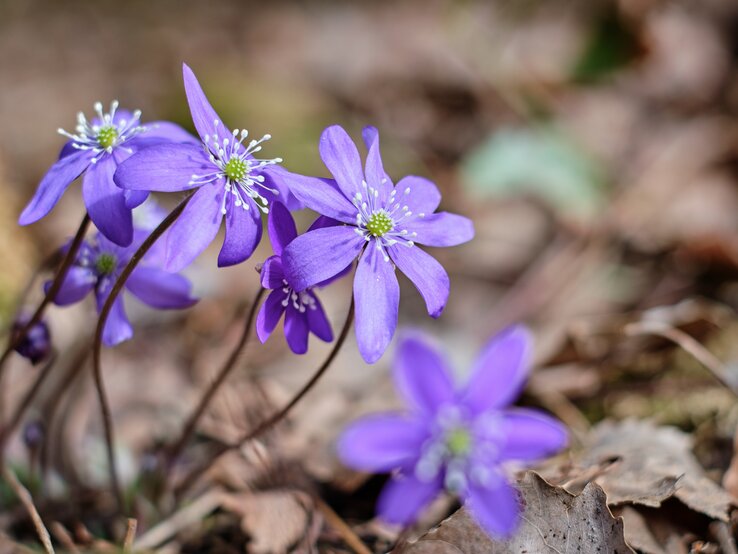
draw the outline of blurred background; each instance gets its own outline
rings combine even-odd
[[[249,2],[0,0],[0,319],[5,327],[32,269],[74,232],[83,212],[79,186],[73,186],[50,216],[27,229],[16,226],[17,217],[64,142],[55,129],[73,129],[77,111],[91,112],[94,101],[120,100],[122,108],[143,109],[143,120],[168,119],[192,129],[181,81],[181,62],[191,65],[216,110],[228,125],[274,136],[263,151],[295,172],[327,176],[316,150],[322,128],[340,122],[357,140],[364,124],[379,127],[386,170],[394,180],[415,173],[434,180],[445,193],[441,208],[473,218],[477,235],[469,245],[433,252],[451,274],[452,290],[446,311],[437,322],[428,318],[418,292],[402,277],[401,324],[426,329],[445,345],[461,371],[491,333],[520,320],[536,329],[538,367],[524,401],[553,411],[584,437],[590,425],[606,417],[652,417],[695,433],[701,463],[718,480],[730,463],[736,414],[733,392],[719,385],[691,358],[663,341],[626,338],[623,326],[651,318],[690,332],[726,360],[738,360],[738,330],[732,314],[738,303],[738,9],[734,1],[437,0]],[[213,247],[189,271],[202,302],[184,313],[153,313],[129,300],[137,334],[131,342],[104,354],[106,381],[114,407],[123,475],[130,488],[154,445],[170,438],[241,332],[231,318],[258,290],[255,266],[271,253],[266,236],[254,257],[238,267],[216,271]],[[261,495],[295,520],[296,537],[305,532],[304,509],[274,498],[274,490],[322,490],[342,517],[359,523],[359,533],[380,550],[392,537],[369,520],[378,484],[340,469],[331,446],[343,426],[359,414],[396,405],[388,378],[391,351],[374,367],[362,363],[351,338],[326,379],[272,438],[223,460],[205,483]],[[103,514],[111,499],[99,490],[106,474],[95,400],[89,381],[80,375],[59,399],[50,386],[29,420],[46,426],[51,403],[55,433],[45,430],[45,466],[19,437],[12,446],[16,462],[53,476],[44,482],[56,519],[70,523],[81,518],[104,534],[108,524],[89,515],[90,505]],[[320,362],[330,347],[311,338],[311,352],[299,358],[289,353],[279,331],[262,347],[254,338],[239,369],[200,429],[199,445],[236,436],[290,396]],[[194,528],[176,540],[183,551],[232,535],[255,552],[281,551],[244,513],[251,509],[246,496],[217,516],[208,532]],[[51,310],[50,321],[62,367],[78,364],[94,326],[94,305]],[[348,307],[350,278],[320,293],[336,328]],[[10,392],[28,387],[34,371],[16,359],[9,382]],[[163,206],[174,206],[178,195],[160,196]],[[314,215],[304,213],[299,222],[304,230]],[[54,498],[70,498],[75,501],[54,507]],[[156,522],[156,512],[148,506],[148,524]]]

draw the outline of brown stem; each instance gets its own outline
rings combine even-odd
[[[201,417],[218,391],[235,367],[241,353],[245,346],[252,327],[258,306],[266,290],[260,287],[251,306],[238,342],[228,358],[206,391],[195,409],[188,419],[179,438],[167,451],[162,468],[166,475],[168,471],[175,462],[191,438]]]
[[[129,276],[149,250],[168,228],[173,224],[183,211],[194,193],[192,190],[149,235],[133,255],[115,282],[100,312],[93,342],[93,374],[96,391],[99,400],[104,429],[110,482],[120,511],[124,511],[125,507],[123,494],[119,482],[115,457],[112,415],[105,391],[103,382],[101,362],[102,338],[107,319],[115,301],[121,292]]]
[[[54,550],[49,533],[45,526],[41,517],[33,502],[32,496],[29,492],[20,482],[10,468],[9,469],[3,462],[2,467],[2,474],[4,478],[26,509],[32,521],[38,536],[47,554],[54,554]]]
[[[323,363],[308,381],[283,408],[261,423],[255,428],[244,435],[234,443],[228,444],[220,444],[204,463],[192,469],[180,482],[175,489],[175,495],[178,499],[225,453],[238,448],[269,430],[285,418],[294,407],[315,385],[330,366],[335,358],[346,339],[352,323],[354,312],[354,300],[352,296],[346,319],[340,334],[331,351]]]
[[[56,361],[57,357],[56,352],[53,352],[50,359],[46,363],[37,376],[34,382],[23,398],[10,419],[7,425],[0,430],[0,459],[4,454],[4,448],[8,439],[17,428],[21,421],[23,416],[44,383]]]
[[[0,357],[0,380],[1,380],[5,364],[11,353],[26,337],[29,331],[40,321],[47,306],[53,301],[62,285],[68,271],[76,258],[77,253],[83,241],[90,222],[89,216],[85,214],[65,256],[55,276],[49,289],[31,317],[19,330],[10,333],[7,346]]]

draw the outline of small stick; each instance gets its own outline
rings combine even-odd
[[[93,374],[95,387],[100,405],[104,431],[110,482],[120,512],[125,511],[125,501],[118,476],[115,455],[113,423],[111,411],[104,388],[101,363],[102,337],[106,322],[114,303],[121,292],[128,278],[138,264],[148,251],[169,227],[174,223],[184,210],[195,191],[191,191],[147,237],[133,255],[115,282],[108,295],[100,312],[93,343]]]
[[[160,545],[175,535],[182,530],[196,523],[200,523],[204,517],[218,507],[221,503],[221,493],[218,491],[212,491],[203,495],[182,509],[176,512],[171,516],[146,532],[136,540],[134,544],[135,548],[142,550],[153,549]]]
[[[77,546],[68,530],[58,521],[55,521],[50,524],[50,530],[58,541],[72,554],[78,554],[81,552]]]
[[[179,498],[222,456],[229,451],[237,449],[269,430],[285,418],[294,407],[313,387],[320,379],[332,363],[346,339],[353,320],[354,310],[354,300],[352,295],[349,309],[342,330],[331,351],[323,363],[308,381],[283,408],[264,421],[255,428],[241,437],[233,444],[220,444],[204,463],[192,469],[180,482],[174,489],[175,496]]]
[[[3,464],[2,469],[3,476],[9,485],[26,509],[32,521],[38,536],[47,554],[55,554],[49,533],[44,524],[34,504],[30,493],[20,482],[12,471],[7,466]]]
[[[646,335],[653,335],[662,337],[676,344],[693,357],[712,373],[716,380],[738,397],[738,389],[731,383],[728,370],[722,362],[695,339],[686,333],[665,323],[654,321],[642,321],[625,325],[625,334],[629,336]]]
[[[127,518],[127,529],[123,545],[123,552],[132,552],[133,544],[136,536],[137,526],[137,520],[133,518]]]
[[[349,547],[357,554],[372,554],[372,552],[343,519],[327,504],[320,498],[316,496],[313,499],[318,509],[322,514],[326,520],[340,535]]]

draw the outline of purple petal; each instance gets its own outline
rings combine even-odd
[[[429,436],[428,426],[420,419],[396,413],[383,413],[366,416],[348,426],[339,439],[337,447],[339,457],[344,465],[357,470],[373,472],[388,472],[413,463],[420,456],[423,444]]]
[[[284,287],[284,283],[285,277],[280,256],[272,256],[266,260],[262,266],[260,276],[262,287],[269,289],[280,289]]]
[[[272,332],[273,332],[286,309],[282,303],[286,295],[280,288],[271,292],[263,304],[257,316],[256,325],[257,336],[262,343],[266,342]]]
[[[167,233],[165,270],[175,273],[180,271],[188,265],[213,241],[219,230],[223,216],[221,208],[225,191],[221,181],[202,187],[193,195],[183,212]]]
[[[248,209],[236,204],[236,195],[227,192],[227,198],[225,234],[225,238],[218,257],[218,267],[224,267],[239,264],[250,257],[261,240],[262,232],[262,223],[260,211],[252,199],[248,198],[245,205]]]
[[[400,291],[394,268],[390,261],[385,261],[383,255],[372,242],[367,247],[358,264],[353,287],[356,306],[355,329],[359,351],[366,362],[371,364],[376,362],[382,355],[393,337],[397,323]]]
[[[442,483],[440,478],[429,481],[421,481],[414,476],[394,476],[389,481],[381,493],[377,503],[378,516],[387,522],[400,525],[408,525],[414,522],[422,509],[430,503],[439,493],[442,489]]]
[[[403,205],[407,205],[410,211],[417,216],[421,214],[430,215],[438,208],[441,199],[441,195],[435,184],[427,179],[417,176],[406,176],[398,182],[395,188],[397,191],[397,201]]]
[[[307,231],[308,232],[318,229],[342,225],[341,222],[325,216],[319,216],[310,226]],[[334,276],[326,280],[316,284],[315,287],[323,288],[336,281],[342,278],[346,275],[351,272],[353,264],[349,264],[345,269]]]
[[[232,140],[232,136],[228,128],[223,125],[222,121],[209,102],[192,70],[185,64],[183,64],[183,75],[185,90],[193,122],[196,129],[203,140],[207,137],[217,137],[221,140],[228,138]]]
[[[446,361],[441,353],[437,351],[429,341],[419,333],[404,333],[400,341],[395,355],[393,376],[396,388],[406,401],[408,405],[429,415],[436,414],[442,405],[453,402],[455,395],[455,387]]]
[[[436,318],[440,316],[447,302],[450,288],[449,278],[443,266],[436,260],[417,246],[408,247],[401,245],[394,245],[388,249],[390,256],[397,266],[413,283],[425,301],[428,313],[432,317]]]
[[[307,319],[307,315],[293,308],[288,306],[286,310],[284,328],[285,337],[290,348],[295,354],[306,354],[308,347],[308,334],[309,332]]]
[[[72,140],[70,140],[65,143],[60,151],[58,159],[64,158],[72,154],[81,152],[74,146],[75,142]]]
[[[297,229],[293,218],[286,206],[280,203],[273,203],[271,206],[268,221],[268,232],[274,253],[278,256],[281,256],[283,250],[297,235]]]
[[[409,230],[418,234],[413,239],[415,243],[437,247],[446,247],[455,246],[470,241],[474,236],[474,227],[471,220],[462,216],[446,212],[441,212],[420,217],[415,217],[404,226]]]
[[[268,201],[270,205],[276,202],[283,204],[291,211],[301,210],[305,207],[292,192],[289,186],[290,179],[292,174],[279,165],[271,165],[262,169],[259,174],[264,177],[262,194]],[[270,189],[277,191],[272,193]]]
[[[149,191],[141,190],[124,190],[124,195],[127,208],[131,209],[135,209],[145,202],[149,195]],[[115,175],[114,178],[115,181]]]
[[[365,243],[364,239],[357,234],[354,227],[346,226],[339,226],[319,229],[300,235],[285,248],[282,255],[282,260],[287,280],[295,290],[300,291],[331,278],[345,270],[359,254]]]
[[[463,396],[463,401],[473,412],[478,413],[508,405],[517,398],[528,376],[532,354],[532,338],[530,333],[524,326],[514,326],[503,331],[491,339],[478,358],[473,368]]]
[[[307,321],[309,329],[312,333],[325,342],[331,342],[333,339],[333,334],[330,323],[328,320],[322,305],[316,295],[310,292],[307,293],[315,300],[314,308],[307,308]]]
[[[114,176],[115,183],[120,187],[126,189],[153,191],[174,192],[187,190],[198,186],[192,183],[193,175],[206,175],[217,171],[216,167],[209,161],[201,147],[189,144],[161,144],[141,150],[120,164]]]
[[[552,455],[566,447],[568,440],[567,428],[560,422],[553,418],[536,410],[519,408],[505,412],[501,418],[497,418],[498,427],[495,431],[504,435],[504,442],[502,446],[501,458],[505,460],[537,460]]]
[[[130,339],[133,335],[133,330],[125,312],[123,301],[123,297],[119,297],[114,301],[103,331],[102,341],[106,346],[111,347]],[[97,299],[98,313],[102,308],[107,295],[98,295]]]
[[[495,486],[486,488],[472,483],[469,487],[466,500],[466,507],[477,522],[485,531],[494,537],[506,537],[512,534],[516,528],[518,523],[520,510],[517,491],[502,479],[495,481]]]
[[[334,180],[306,176],[290,173],[281,177],[296,198],[306,207],[318,213],[345,223],[355,223],[357,210],[350,200],[345,197]]]
[[[97,278],[92,269],[87,267],[73,266],[69,269],[61,286],[53,300],[54,304],[61,306],[73,304],[82,300],[94,287],[97,281]],[[51,281],[47,281],[44,285],[44,291],[47,293],[51,285]]]
[[[372,187],[379,191],[380,198],[383,203],[388,199],[393,189],[393,184],[383,167],[380,151],[378,130],[372,126],[368,126],[363,129],[362,135],[368,151],[366,162],[365,172],[367,183]]]
[[[190,307],[196,303],[198,299],[191,296],[191,282],[183,276],[175,273],[170,273],[154,267],[138,266],[132,273],[126,283],[127,289],[143,302],[152,307],[160,309],[180,309]]]
[[[362,183],[364,179],[360,156],[355,144],[346,131],[337,124],[324,129],[319,142],[319,149],[322,160],[331,173],[346,198],[352,199],[356,193],[363,191]],[[323,213],[332,217],[332,214]]]
[[[27,225],[35,222],[47,215],[56,204],[69,185],[87,169],[93,156],[90,151],[81,151],[77,151],[62,158],[52,166],[41,181],[34,195],[20,216],[19,225]]]
[[[116,244],[123,246],[131,244],[133,237],[133,223],[131,209],[127,207],[124,191],[115,185],[113,177],[117,167],[115,160],[110,156],[105,156],[96,163],[90,166],[83,179],[82,191],[85,204],[91,220],[103,235]]]
[[[183,128],[178,125],[168,121],[154,121],[148,122],[144,125],[146,130],[131,141],[136,148],[147,147],[164,142],[177,143],[199,143],[199,141]]]

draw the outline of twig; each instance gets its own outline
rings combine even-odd
[[[721,551],[724,554],[738,554],[738,549],[734,538],[730,529],[726,523],[722,521],[714,521],[709,526],[709,530],[715,537],[720,545]]]
[[[731,382],[728,371],[723,363],[696,340],[686,333],[665,323],[654,321],[641,321],[626,325],[624,331],[627,336],[648,335],[653,335],[662,337],[676,344],[693,357],[712,373],[712,374],[721,384],[738,397],[738,389]]]
[[[128,278],[138,264],[148,251],[161,236],[177,219],[183,211],[194,193],[193,191],[186,196],[150,234],[136,251],[115,282],[100,312],[93,343],[93,374],[95,386],[100,405],[104,429],[110,481],[120,513],[125,510],[125,503],[118,476],[115,455],[112,415],[105,391],[103,382],[101,362],[102,338],[106,322],[115,301],[121,292]]]
[[[50,531],[58,541],[72,554],[78,554],[81,552],[75,543],[73,537],[65,527],[59,521],[55,521],[50,524]]]
[[[49,533],[44,524],[33,502],[32,496],[29,492],[20,482],[12,471],[4,463],[2,466],[2,473],[4,478],[26,509],[32,521],[38,536],[47,554],[54,554],[54,550]]]
[[[242,332],[238,342],[228,358],[206,391],[195,409],[188,419],[178,440],[166,452],[162,468],[165,473],[165,480],[168,471],[175,462],[193,435],[200,419],[215,395],[236,366],[239,357],[245,346],[253,324],[257,309],[266,289],[260,287],[254,299],[253,303],[245,320]]]
[[[237,449],[269,430],[287,416],[294,407],[313,387],[320,379],[332,363],[346,339],[352,323],[354,312],[354,300],[352,296],[347,316],[340,334],[327,358],[309,380],[282,409],[264,421],[251,431],[242,436],[239,440],[231,444],[220,444],[206,461],[189,472],[174,489],[175,495],[178,499],[222,456],[229,451]]]
[[[316,496],[313,499],[318,509],[322,514],[328,523],[338,532],[349,547],[357,554],[372,554],[372,552],[341,517],[327,504],[320,498]]]
[[[123,552],[132,552],[133,545],[136,536],[137,526],[137,520],[133,518],[127,518],[127,529],[123,544]]]
[[[200,523],[203,517],[211,512],[221,504],[221,493],[217,491],[212,491],[203,495],[184,508],[176,512],[167,519],[163,521],[138,538],[134,543],[134,548],[143,550],[155,548],[163,543],[180,531],[196,523]]]

